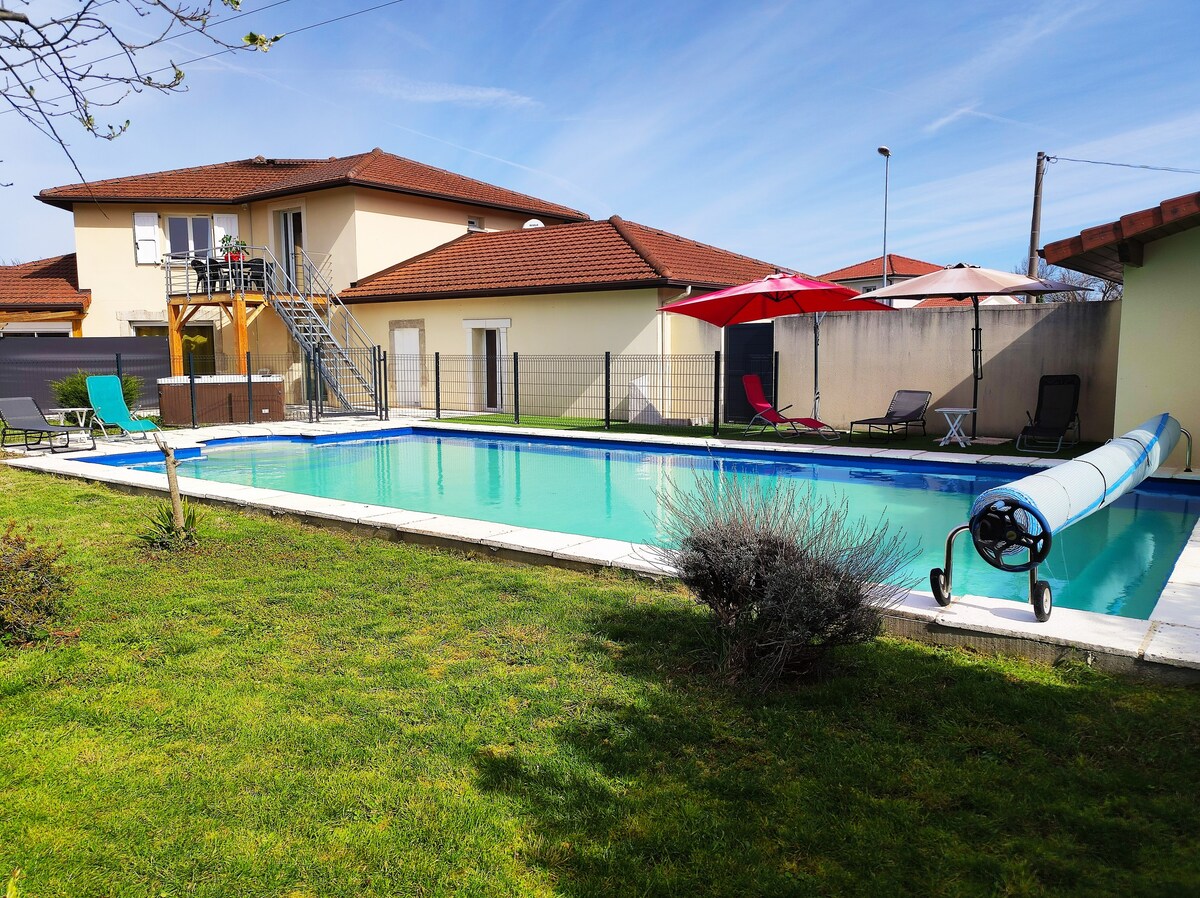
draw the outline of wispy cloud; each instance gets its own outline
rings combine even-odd
[[[925,133],[930,134],[934,133],[957,120],[969,115],[973,114],[979,103],[974,103],[962,106],[928,124],[923,129]]]
[[[407,102],[431,104],[447,104],[470,107],[497,107],[511,109],[540,107],[540,103],[535,99],[506,88],[398,78],[381,73],[374,73],[360,77],[359,83],[362,88],[383,96]]]
[[[933,134],[950,124],[958,120],[969,117],[1041,131],[1046,129],[1036,125],[991,113],[979,111],[980,101],[976,101],[961,106],[929,123],[922,129],[925,134]]]

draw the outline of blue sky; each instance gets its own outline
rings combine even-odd
[[[1200,18],[1194,0],[1035,3],[1031,2],[645,2],[566,0],[407,0],[396,5],[287,38],[266,55],[242,54],[185,65],[207,48],[183,40],[170,45],[170,57],[186,66],[187,94],[130,96],[110,117],[133,120],[129,133],[110,143],[68,130],[81,169],[93,179],[250,157],[322,157],[382,149],[581,209],[597,219],[612,214],[815,274],[878,255],[882,245],[883,143],[892,148],[888,250],[945,264],[962,260],[1009,269],[1026,254],[1035,154],[1200,169],[1200,64],[1193,44]],[[14,184],[0,190],[0,261],[25,260],[72,250],[70,215],[31,199],[39,189],[78,180],[58,149],[10,114],[0,116],[0,179]],[[1043,243],[1200,187],[1200,176],[1063,162],[1050,166],[1045,185]],[[380,2],[291,0],[225,26],[224,34],[284,32]],[[267,0],[244,0],[243,10],[263,9]]]

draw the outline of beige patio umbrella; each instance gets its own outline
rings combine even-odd
[[[923,299],[933,297],[945,297],[971,301],[974,309],[974,327],[972,333],[973,387],[972,409],[978,409],[979,383],[982,379],[982,345],[979,312],[980,296],[1012,295],[1042,295],[1052,293],[1087,290],[1087,288],[1046,279],[1030,278],[1024,275],[960,263],[938,271],[873,291],[870,295],[872,299]],[[971,437],[975,438],[977,411],[972,414]]]

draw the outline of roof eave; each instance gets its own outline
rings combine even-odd
[[[35,200],[70,211],[75,203],[88,202],[139,204],[175,204],[236,205],[340,187],[363,187],[412,196],[417,196],[504,211],[558,218],[568,221],[590,221],[590,217],[577,210],[565,210],[560,212],[517,205],[480,201],[437,192],[402,188],[359,179],[336,178],[297,186],[252,192],[229,198],[197,197],[193,196],[117,197],[98,194],[71,198],[37,194]]]
[[[520,286],[471,290],[433,291],[414,293],[407,293],[348,295],[342,294],[340,298],[345,304],[352,304],[474,298],[500,296],[543,295],[558,293],[587,292],[689,286],[706,287],[711,285],[704,284],[684,283],[674,279],[656,278],[631,281],[616,281]]]

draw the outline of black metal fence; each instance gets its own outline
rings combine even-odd
[[[377,348],[329,353],[299,350],[278,354],[218,355],[204,359],[185,355],[185,374],[172,377],[167,359],[118,353],[81,359],[66,352],[82,341],[56,340],[59,356],[31,361],[0,358],[0,395],[34,396],[45,409],[59,406],[49,382],[81,369],[89,374],[134,374],[142,378],[141,412],[158,412],[168,426],[296,420],[317,421],[336,415],[365,415],[386,419],[392,409],[440,418],[469,417],[500,422],[606,427],[621,425],[655,428],[709,428],[716,435],[722,423],[745,422],[750,418],[740,380],[742,373],[758,374],[768,398],[775,399],[779,355],[755,357],[746,372],[724,371],[721,351],[710,354],[478,355],[432,354],[391,356]]]
[[[728,387],[722,378],[722,353],[705,354],[629,355],[608,353],[592,355],[454,355],[438,353],[419,355],[391,355],[386,359],[390,408],[430,411],[437,417],[481,416],[511,423],[568,423],[609,427],[616,423],[669,428],[711,427],[716,434],[721,422],[747,421],[752,414],[731,407],[726,415],[726,396],[742,398],[740,383]],[[767,397],[774,397],[778,371],[777,358],[764,357],[755,372],[762,380]]]

